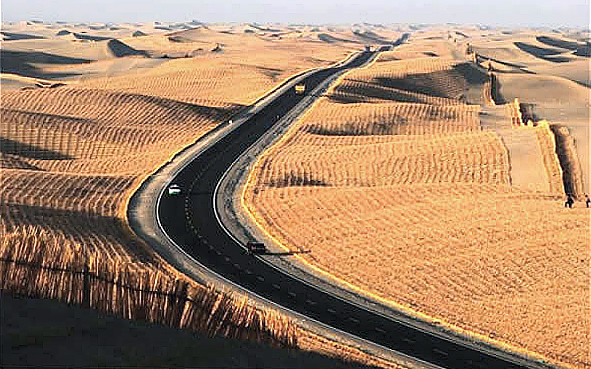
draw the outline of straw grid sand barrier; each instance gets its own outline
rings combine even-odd
[[[296,257],[312,271],[415,316],[497,346],[571,367],[589,367],[589,234],[588,212],[579,205],[574,210],[564,208],[562,174],[555,150],[554,137],[546,123],[531,128],[534,145],[539,143],[542,157],[538,170],[547,172],[548,183],[536,190],[511,185],[510,154],[496,131],[481,129],[479,119],[480,106],[464,104],[461,91],[466,88],[477,88],[481,95],[487,79],[475,79],[457,72],[457,61],[434,58],[379,61],[367,68],[348,72],[274,145],[257,159],[243,193],[244,206],[253,219],[279,246],[290,251],[310,251]],[[521,119],[519,108],[501,124],[511,129],[511,116]]]
[[[62,236],[30,226],[3,235],[0,247],[0,289],[33,297],[51,298],[98,309],[130,319],[137,319],[164,324],[168,326],[196,330],[209,335],[247,339],[282,347],[297,347],[297,338],[295,326],[276,312],[254,309],[245,299],[238,300],[227,294],[186,281],[155,270],[138,270],[128,263],[109,260],[99,253],[89,253]]]

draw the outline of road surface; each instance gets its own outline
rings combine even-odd
[[[203,265],[229,280],[278,304],[333,327],[402,353],[442,367],[463,369],[470,368],[522,368],[539,366],[508,360],[402,323],[343,300],[283,273],[263,262],[256,257],[245,253],[243,246],[236,243],[218,222],[213,206],[215,188],[229,166],[266,131],[294,107],[304,97],[295,93],[293,88],[276,97],[272,102],[197,157],[181,170],[172,182],[181,186],[183,193],[174,197],[165,191],[157,210],[162,228],[175,243]],[[311,91],[323,81],[338,72],[360,66],[375,56],[375,52],[362,52],[343,65],[317,71],[305,78],[306,91]]]

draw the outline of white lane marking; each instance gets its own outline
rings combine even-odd
[[[278,290],[280,289],[280,286],[276,284],[272,284],[272,287]]]
[[[288,291],[288,295],[289,295],[294,298],[296,297],[296,294],[295,293],[290,291],[289,293]]]
[[[357,324],[359,323],[359,320],[355,318],[351,317],[350,317],[347,319]]]
[[[375,331],[376,331],[383,334],[386,334],[386,331],[380,328],[376,327],[375,329],[374,327]]]
[[[260,276],[257,276],[257,279],[262,282],[264,282],[264,277]]]
[[[328,310],[326,311],[332,314],[336,314],[336,311],[330,308],[325,309]]]
[[[402,340],[408,343],[414,344],[415,343],[417,342],[411,339],[406,338],[402,338]]]
[[[233,265],[236,269],[241,270],[241,268],[239,264],[235,263]]]
[[[448,353],[445,352],[436,348],[433,348],[432,351],[439,354],[444,356],[448,356]]]
[[[304,301],[307,303],[311,305],[316,305],[317,303],[313,301],[308,299],[309,300]]]
[[[253,272],[247,269],[245,271],[246,274],[251,275],[252,273]]]
[[[226,256],[225,258],[224,256],[224,260],[227,262],[230,262],[232,260],[230,258]]]

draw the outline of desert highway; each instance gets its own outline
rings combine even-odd
[[[161,226],[168,236],[187,253],[206,267],[235,283],[267,299],[320,322],[412,357],[445,368],[524,368],[530,365],[501,357],[432,333],[427,332],[376,313],[320,290],[289,275],[280,272],[256,257],[246,253],[243,246],[235,242],[218,222],[214,208],[214,190],[228,167],[266,131],[295,106],[304,96],[296,94],[293,88],[278,96],[273,101],[195,158],[179,172],[172,182],[183,189],[182,195],[170,195],[164,191],[157,210]],[[361,52],[342,65],[316,71],[305,78],[306,91],[311,91],[320,83],[336,73],[360,66],[375,56],[375,52]]]

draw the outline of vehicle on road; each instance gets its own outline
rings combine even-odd
[[[264,244],[265,243],[249,241],[246,245],[247,250],[248,254],[263,254],[266,252],[266,248]]]
[[[181,187],[180,186],[176,184],[173,184],[169,186],[168,190],[168,194],[172,196],[178,195],[182,193]]]
[[[296,94],[302,94],[304,93],[306,88],[305,84],[299,84],[295,85],[295,90]]]

